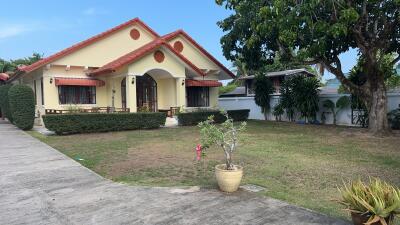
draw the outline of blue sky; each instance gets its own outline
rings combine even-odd
[[[4,9],[0,15],[0,58],[11,59],[28,56],[35,52],[42,53],[47,56],[124,22],[136,17],[140,18],[157,32],[162,35],[173,31],[182,28],[207,50],[230,69],[232,64],[223,57],[219,40],[223,33],[215,23],[228,16],[230,12],[215,4],[214,0],[190,0],[186,1],[178,0],[162,1],[164,0],[128,1],[85,0],[53,1],[46,0],[40,1],[28,1],[12,0],[2,4]],[[345,72],[354,65],[356,52],[353,51],[342,56],[343,67]],[[330,78],[331,74],[324,77]]]

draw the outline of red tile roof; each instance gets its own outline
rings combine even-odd
[[[0,73],[0,80],[5,81],[9,79],[9,75],[6,73]]]
[[[178,36],[181,35],[197,48],[201,52],[218,66],[224,70],[227,74],[233,78],[235,78],[235,75],[228,69],[223,65],[208,52],[192,38],[184,31],[181,29],[162,36],[162,38],[168,41],[173,39]]]
[[[188,65],[196,72],[200,75],[205,76],[206,74],[197,67],[181,54],[178,52],[169,44],[162,38],[159,38],[129,53],[91,72],[90,75],[96,75],[113,72],[118,69],[125,65],[129,64],[135,61],[152,52],[156,49],[162,46],[166,47],[168,49],[185,63]]]
[[[82,86],[96,86],[100,87],[105,85],[105,82],[101,80],[84,78],[55,78],[55,84],[56,86],[63,85]]]
[[[200,80],[186,79],[186,86],[189,87],[217,87],[222,86],[222,83],[215,80]]]
[[[184,36],[192,44],[201,52],[234,79],[235,76],[231,71],[224,66],[209,53],[196,42],[186,33],[182,30],[178,30],[169,34],[165,35],[161,37],[153,30],[138,18],[135,18],[113,28],[72,46],[28,66],[22,66],[18,68],[18,74],[31,72],[66,55],[70,54],[78,50],[106,37],[120,30],[137,23],[143,27],[157,39],[145,45],[140,48],[121,57],[115,60],[92,72],[91,74],[99,74],[105,72],[114,70],[121,65],[125,65],[127,62],[131,62],[149,53],[149,51],[162,45],[169,49],[182,60],[198,73],[203,76],[207,75],[203,72],[185,57],[174,49],[167,41],[172,39],[180,35]]]
[[[31,72],[47,64],[73,52],[83,48],[114,33],[129,26],[134,24],[138,24],[145,28],[145,29],[153,35],[158,38],[159,36],[156,32],[149,27],[143,22],[138,18],[135,18],[131,20],[117,26],[104,32],[90,38],[84,41],[78,43],[72,46],[52,55],[41,60],[28,66],[24,66],[17,68],[21,71],[26,72]]]

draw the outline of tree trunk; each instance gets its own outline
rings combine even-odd
[[[369,130],[373,135],[378,136],[384,136],[390,133],[390,129],[387,116],[387,98],[386,89],[383,81],[381,82],[377,82],[373,84],[370,91],[370,95],[369,100],[367,105],[369,112],[368,118],[369,120]]]
[[[267,110],[263,110],[263,113],[265,120],[268,120],[268,111]]]

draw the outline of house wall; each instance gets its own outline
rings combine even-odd
[[[81,66],[100,67],[152,41],[154,38],[150,33],[138,25],[132,25],[109,36],[103,39],[89,45],[68,55],[57,60],[52,63],[54,65],[68,65]],[[130,31],[134,28],[138,29],[141,34],[139,39],[137,40],[132,39],[130,35]]]
[[[183,45],[183,51],[180,53],[183,55],[199,68],[202,69],[208,69],[219,70],[220,68],[214,63],[209,59],[188,41],[184,38],[180,36],[177,37],[169,41],[172,47],[173,45],[176,41],[181,41]]]
[[[167,79],[156,79],[157,85],[158,108],[159,109],[170,109],[168,108],[173,107],[177,106],[177,99],[176,84],[175,79],[171,78]]]
[[[264,120],[264,116],[261,112],[261,108],[255,104],[254,97],[231,97],[227,98],[218,98],[219,107],[226,110],[241,109],[250,109],[249,119]],[[321,116],[323,112],[325,112],[326,118],[326,124],[333,124],[333,115],[326,109],[322,106],[322,102],[329,99],[335,102],[341,97],[346,95],[344,94],[330,94],[328,95],[324,94],[320,96],[319,106],[320,110],[317,114],[317,120],[321,121]],[[337,125],[351,125],[351,108],[349,107],[342,110],[337,114]],[[400,93],[388,93],[388,102],[387,106],[389,111],[400,107]],[[272,95],[271,98],[271,108],[272,110],[279,101],[279,95]],[[268,115],[268,120],[275,120],[275,117],[270,112]],[[287,121],[286,115],[282,115],[282,120]],[[297,115],[297,120],[299,120],[301,116]]]
[[[154,51],[148,54],[139,60],[129,65],[127,70],[128,74],[137,75],[141,76],[150,71],[156,69],[167,71],[171,77],[180,77],[185,78],[185,66],[173,55],[168,51],[164,48],[159,48],[164,53],[165,57],[164,61],[160,63],[155,60],[153,55]]]
[[[20,83],[25,84],[29,86],[34,90],[34,81],[36,81],[36,116],[39,117],[45,114],[45,109],[66,109],[71,105],[60,105],[59,103],[58,88],[55,84],[55,78],[60,77],[83,78],[87,78],[83,67],[71,67],[67,70],[65,66],[52,66],[48,69],[44,68],[40,69],[28,74],[17,80],[13,83]],[[84,108],[98,107],[103,106],[107,106],[107,85],[102,87],[96,87],[96,104],[78,105],[79,107]],[[43,79],[44,102],[43,106],[41,99],[42,95],[41,90],[41,79]],[[106,80],[106,78],[97,78],[102,80]],[[49,82],[52,78],[52,83]]]

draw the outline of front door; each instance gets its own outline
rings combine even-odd
[[[142,111],[156,112],[157,110],[157,83],[150,75],[146,74],[142,76],[137,76],[136,79],[137,85],[136,83],[137,101],[138,112],[144,112]]]

